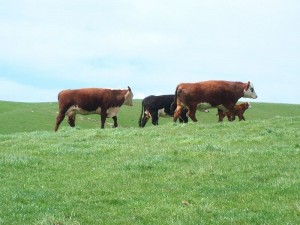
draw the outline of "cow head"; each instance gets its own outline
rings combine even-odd
[[[249,82],[251,81],[248,81],[247,86],[244,90],[244,94],[243,97],[247,98],[251,98],[256,99],[257,97],[257,95],[254,89],[254,87],[252,83]]]
[[[125,93],[125,98],[124,105],[133,106],[133,94],[131,89],[128,85],[128,90],[126,94]]]
[[[247,109],[250,109],[252,107],[250,103],[250,102],[245,103],[247,104]]]

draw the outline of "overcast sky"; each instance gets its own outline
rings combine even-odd
[[[252,81],[259,97],[256,102],[289,103],[300,104],[300,0],[294,0],[141,0],[0,0],[0,100],[31,102],[57,101],[57,93],[63,89],[89,87],[125,88],[129,85],[132,89],[136,98],[142,98],[151,94],[174,94],[177,83],[219,79],[245,82]]]

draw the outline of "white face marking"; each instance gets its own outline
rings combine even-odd
[[[210,103],[202,102],[204,103],[199,103],[197,106],[197,110],[204,112],[208,112],[207,108],[208,109],[213,107],[212,106]]]
[[[246,89],[243,97],[246,98],[251,98],[256,99],[257,97],[257,95],[254,89],[254,87],[252,83],[251,82],[247,91]]]
[[[132,92],[128,90],[128,91],[125,96],[125,100],[123,104],[125,105],[132,106],[133,106],[133,93]]]

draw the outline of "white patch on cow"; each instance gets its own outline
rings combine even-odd
[[[145,114],[147,118],[151,118],[152,117],[149,111],[147,109],[144,113],[144,116]]]
[[[254,87],[252,83],[250,83],[249,87],[246,91],[245,89],[244,96],[242,97],[247,98],[251,98],[256,99],[257,97],[257,95],[254,89]]]
[[[77,114],[87,115],[92,114],[101,114],[101,108],[99,107],[94,111],[88,111],[81,108],[76,105],[71,107],[67,110],[66,115],[71,116]],[[117,115],[120,109],[120,107],[112,107],[107,110],[107,117],[112,118],[110,117],[117,116]]]
[[[197,110],[204,112],[209,112],[208,109],[212,108],[212,105],[210,103],[202,102],[204,103],[199,103],[197,106]]]
[[[158,116],[161,117],[169,117],[171,116],[166,113],[164,108],[160,109],[158,111]]]
[[[66,115],[83,114],[81,115],[95,114],[99,114],[101,113],[101,109],[100,107],[98,108],[94,111],[88,111],[83,109],[79,107],[77,106],[79,105],[74,105],[76,106],[72,106],[67,110]]]
[[[79,109],[78,106],[72,106],[67,110],[66,115],[75,114],[73,113]]]
[[[120,107],[111,107],[113,108],[109,108],[107,111],[107,115],[108,113],[107,117],[111,118],[112,117],[117,116],[118,113],[120,109]]]

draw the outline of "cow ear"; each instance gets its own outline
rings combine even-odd
[[[250,81],[249,80],[245,89],[244,88],[244,93],[249,89],[250,85]]]
[[[250,88],[250,81],[248,81],[247,87],[246,91],[247,90]]]
[[[128,85],[128,91],[131,92],[131,89]]]

